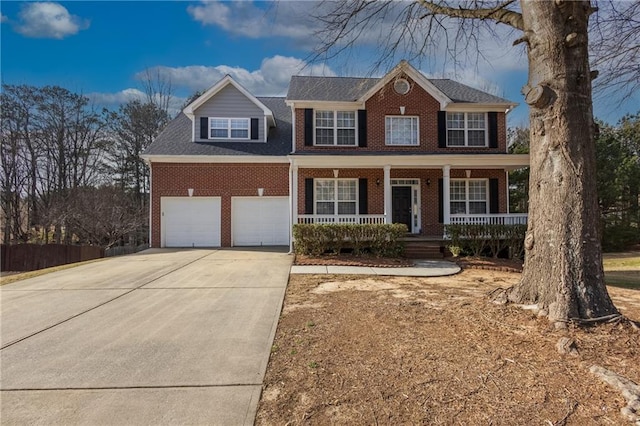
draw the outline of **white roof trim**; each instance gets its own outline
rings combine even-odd
[[[468,154],[418,155],[365,155],[361,156],[347,155],[295,155],[288,155],[293,163],[299,167],[318,168],[365,168],[390,166],[394,168],[441,168],[448,165],[454,168],[483,169],[504,169],[511,170],[529,166],[529,154],[490,154],[472,155]]]
[[[396,76],[400,73],[403,72],[418,84],[439,102],[441,110],[444,110],[452,100],[448,97],[427,79],[422,73],[417,70],[410,64],[406,60],[402,60],[401,62],[383,77],[368,91],[363,96],[358,99],[358,101],[363,103],[391,81]]]
[[[218,93],[221,90],[230,84],[238,90],[259,108],[263,111],[265,115],[271,119],[271,124],[275,127],[275,122],[272,111],[267,107],[246,89],[232,78],[228,73],[227,75],[211,87],[204,93],[184,108],[183,111],[192,121],[195,115],[195,110]]]
[[[275,163],[280,164],[285,163],[289,163],[288,157],[284,156],[245,155],[143,155],[140,157],[148,163],[232,163],[236,164],[241,163]]]

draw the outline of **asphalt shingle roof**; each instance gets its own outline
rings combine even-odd
[[[287,100],[300,101],[354,101],[358,99],[379,82],[378,78],[325,77],[309,76],[293,76],[288,90]],[[511,101],[498,97],[450,79],[428,79],[432,84],[454,102],[461,103],[512,103]]]
[[[258,97],[258,99],[273,112],[276,123],[276,127],[269,130],[268,142],[192,142],[192,122],[182,111],[178,116],[168,123],[166,127],[150,146],[146,149],[143,155],[246,155],[287,156],[291,151],[292,136],[291,117],[291,110],[286,105],[283,97]]]

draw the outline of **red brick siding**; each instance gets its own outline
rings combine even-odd
[[[444,148],[438,148],[438,129],[437,114],[440,109],[439,102],[418,85],[413,82],[409,77],[405,76],[413,88],[407,95],[399,95],[393,89],[393,81],[388,84],[366,101],[365,106],[367,113],[367,147],[323,146],[304,146],[304,109],[295,109],[296,135],[296,151],[311,151],[322,153],[328,150],[381,151],[404,151],[425,153],[446,152],[453,152],[462,153],[466,151],[499,152],[506,152],[506,118],[504,113],[498,113],[498,148],[466,148],[462,147]],[[396,116],[400,115],[400,106],[405,106],[405,116],[419,116],[419,146],[386,146],[385,141],[385,116],[391,115]]]
[[[438,179],[442,179],[442,169],[391,169],[391,179],[420,179],[421,217],[422,235],[433,236],[442,235],[443,231],[442,225],[438,222],[439,216],[439,204]],[[383,184],[384,174],[383,169],[340,169],[338,178],[368,178],[368,214],[384,214],[384,188]],[[333,169],[299,169],[298,180],[298,214],[304,214],[305,206],[305,178],[333,178]],[[486,170],[472,170],[471,178],[497,178],[499,189],[499,212],[506,213],[507,209],[506,184],[505,170],[497,169],[488,169]],[[451,169],[450,178],[466,178],[465,170]],[[376,179],[380,179],[380,185],[376,185]],[[431,184],[426,184],[428,178]]]
[[[152,163],[152,212],[151,225],[152,229],[151,242],[151,247],[160,247],[161,231],[161,225],[160,198],[164,196],[187,196],[188,187],[194,189],[194,197],[201,196],[221,196],[221,246],[226,247],[231,246],[231,196],[257,196],[257,188],[264,188],[264,196],[288,196],[289,164],[210,164]]]

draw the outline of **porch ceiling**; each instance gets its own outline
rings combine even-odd
[[[402,155],[377,154],[373,155],[304,155],[292,154],[288,156],[292,165],[300,167],[319,168],[382,168],[386,166],[393,168],[411,168],[440,169],[447,164],[452,168],[479,169],[499,169],[512,170],[529,166],[529,154],[446,154]]]

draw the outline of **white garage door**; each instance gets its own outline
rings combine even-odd
[[[221,202],[220,197],[162,197],[161,201],[163,241],[163,247],[219,247],[221,243]]]
[[[289,204],[288,197],[233,197],[232,202],[232,240],[234,246],[252,246],[289,245]]]

